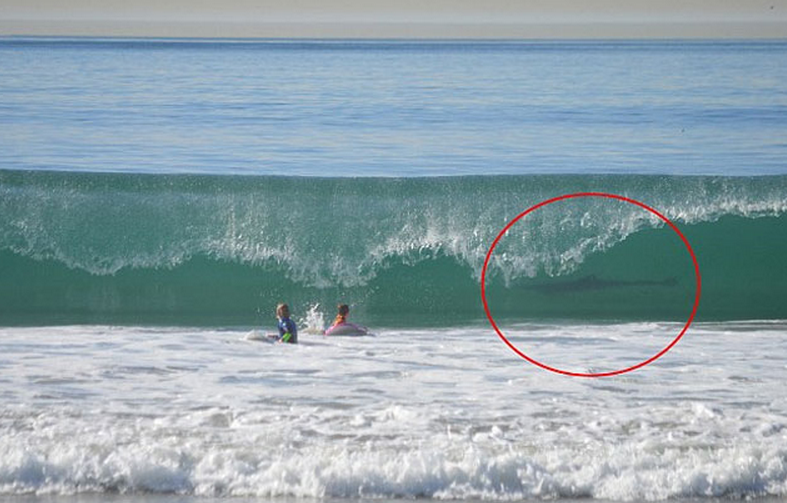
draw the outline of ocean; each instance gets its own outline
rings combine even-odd
[[[785,502],[787,493],[787,208],[787,41],[387,41],[28,38],[0,38],[0,500],[9,502],[386,501],[413,499],[460,501],[625,501],[751,499]],[[267,344],[255,335],[276,330],[275,305],[287,301],[300,328],[299,345]],[[350,320],[370,327],[367,337],[323,337],[339,302],[350,304]],[[572,377],[542,369],[513,352],[493,328],[490,317],[515,349],[548,367],[580,374],[612,373],[661,356],[629,372],[602,378]],[[505,225],[542,201],[577,192],[591,195],[556,201],[526,214],[503,234]],[[638,205],[600,195],[615,194],[653,208],[676,227]]]

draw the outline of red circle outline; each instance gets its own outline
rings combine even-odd
[[[486,255],[481,275],[481,295],[486,315],[495,331],[504,343],[519,356],[531,363],[543,369],[560,374],[575,377],[605,377],[623,374],[640,368],[651,363],[665,354],[681,339],[688,329],[696,315],[701,295],[701,279],[699,265],[695,254],[688,240],[678,228],[665,216],[656,210],[637,200],[615,194],[599,192],[579,192],[559,196],[543,201],[527,209],[515,217],[501,230],[492,243]],[[689,253],[693,262],[696,281],[696,289],[693,307],[690,316],[680,332],[668,345],[659,352],[648,359],[626,368],[611,371],[594,373],[585,373],[568,371],[547,365],[528,356],[513,345],[505,336],[494,321],[487,302],[485,279],[488,265],[493,252],[499,241],[514,224],[530,213],[549,204],[559,201],[581,197],[600,197],[619,200],[635,205],[652,213],[664,222],[679,236]]]

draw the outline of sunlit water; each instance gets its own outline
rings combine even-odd
[[[0,168],[3,172],[0,311],[6,325],[99,320],[97,325],[0,328],[0,499],[19,502],[225,501],[430,498],[447,500],[596,499],[603,501],[747,497],[783,499],[787,493],[787,325],[782,321],[695,324],[671,351],[647,367],[610,379],[569,378],[539,369],[508,350],[482,319],[477,272],[494,232],[530,204],[572,190],[619,191],[659,207],[692,235],[708,284],[699,316],[746,319],[748,313],[782,313],[784,177],[744,178],[787,171],[787,42],[472,42],[61,40],[0,38]],[[546,365],[577,372],[602,372],[633,366],[657,353],[676,336],[683,324],[656,321],[624,324],[516,323],[509,316],[503,329],[517,348]],[[327,338],[304,329],[298,347],[247,340],[251,328],[205,328],[222,320],[257,320],[285,295],[300,314],[307,304],[343,297],[360,317],[395,320],[396,329],[374,325],[375,338]],[[474,175],[464,179],[291,180],[293,175],[314,177]],[[284,175],[280,178],[167,177],[182,174]],[[652,258],[655,244],[632,241],[633,257]],[[601,215],[591,233],[619,225],[622,219]],[[490,177],[480,175],[570,174],[578,177]],[[680,180],[662,175],[741,175]],[[78,175],[85,171],[124,172],[130,176]],[[558,304],[537,296],[527,309]],[[627,281],[647,280],[637,267]],[[69,173],[29,175],[32,169]],[[659,270],[659,282],[677,274]],[[322,325],[319,315],[301,325]]]
[[[666,41],[662,42],[553,42],[259,41],[93,40],[0,39],[0,168],[149,172],[231,173],[328,176],[566,173],[785,174],[787,123],[787,45],[783,42]]]

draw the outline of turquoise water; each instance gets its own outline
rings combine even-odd
[[[301,314],[316,303],[327,307],[345,298],[365,323],[403,325],[445,325],[483,319],[479,279],[488,247],[506,223],[526,208],[561,192],[608,191],[643,201],[675,221],[694,247],[704,280],[699,320],[786,318],[787,257],[787,177],[688,177],[629,175],[540,175],[431,178],[294,178],[255,176],[113,174],[1,171],[0,176],[0,270],[5,279],[0,286],[0,320],[5,323],[98,322],[248,325],[258,323],[279,299],[287,299]],[[695,291],[693,263],[678,236],[647,212],[633,205],[601,198],[555,202],[517,224],[499,244],[490,262],[488,290],[496,315],[527,319],[677,320],[688,317]]]

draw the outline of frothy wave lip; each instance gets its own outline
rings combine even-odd
[[[124,269],[173,269],[198,256],[248,265],[281,264],[289,279],[313,287],[364,286],[392,261],[420,262],[443,254],[468,267],[477,281],[489,245],[505,223],[531,205],[560,194],[583,191],[611,192],[641,200],[681,225],[715,221],[725,216],[758,217],[783,215],[787,209],[787,176],[741,178],[725,177],[627,176],[505,176],[401,179],[353,179],[79,173],[0,171],[0,248],[40,260],[51,259],[95,275],[113,275]],[[551,205],[517,228],[522,237],[501,247],[489,271],[510,281],[524,277],[570,274],[592,254],[606,251],[638,232],[661,224],[635,206],[588,199]]]

